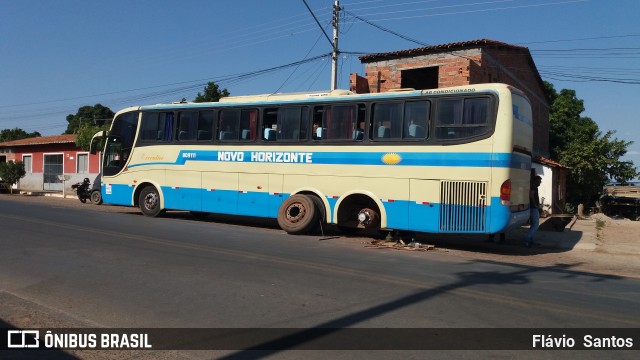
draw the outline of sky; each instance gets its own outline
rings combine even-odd
[[[331,45],[302,0],[237,0],[231,1],[171,0],[55,0],[0,0],[0,129],[17,127],[29,132],[37,131],[44,135],[57,135],[66,131],[66,116],[77,112],[79,107],[99,103],[116,111],[126,107],[193,99],[212,80],[234,95],[325,90],[330,88],[330,58]],[[480,39],[489,39],[528,47],[543,79],[554,84],[556,90],[573,89],[586,105],[584,115],[595,120],[602,131],[614,130],[618,139],[634,142],[625,158],[640,168],[640,112],[636,111],[640,97],[640,0],[342,0],[339,39],[340,58],[338,88],[349,89],[349,73],[364,75],[364,68],[358,59],[360,55],[422,47],[419,43],[434,45]],[[331,20],[333,0],[306,0],[309,6],[328,35],[332,37]],[[354,15],[389,30],[385,31],[357,19]]]

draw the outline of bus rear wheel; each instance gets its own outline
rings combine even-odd
[[[279,208],[277,220],[280,227],[289,234],[300,234],[309,232],[317,225],[319,213],[315,201],[307,195],[297,194],[286,199]]]
[[[151,186],[147,186],[140,192],[139,201],[139,206],[142,213],[146,216],[151,217],[155,217],[161,214],[162,210],[160,206],[160,196],[158,191],[155,187]]]

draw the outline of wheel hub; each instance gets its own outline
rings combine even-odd
[[[286,215],[287,220],[293,223],[299,222],[302,218],[303,219],[306,213],[306,209],[305,208],[302,204],[296,203],[297,204],[293,204],[287,208]]]
[[[158,202],[158,198],[156,194],[151,193],[146,196],[144,200],[145,207],[150,210],[152,210],[156,207]]]

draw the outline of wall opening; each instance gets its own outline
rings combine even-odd
[[[401,71],[401,88],[413,88],[417,90],[434,89],[438,88],[439,67],[427,67],[425,68],[421,68],[405,70]]]

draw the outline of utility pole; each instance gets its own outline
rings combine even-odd
[[[332,46],[333,44],[332,57],[332,70],[331,87],[331,91],[336,90],[337,86],[338,58],[339,54],[338,45],[338,39],[339,19],[340,9],[339,0],[335,0],[333,10],[333,39]]]

